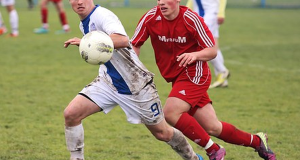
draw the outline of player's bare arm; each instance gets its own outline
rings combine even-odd
[[[75,45],[79,46],[81,39],[76,37],[72,38],[64,42],[64,47],[66,48],[70,45]]]
[[[108,36],[110,36],[114,44],[114,48],[116,49],[120,48],[124,48],[129,47],[129,38],[126,36],[118,34],[111,34]]]
[[[200,51],[188,53],[184,53],[178,56],[177,57],[177,61],[180,61],[179,66],[181,67],[185,67],[190,64],[194,63],[196,61],[208,61],[214,59],[217,55],[217,49],[214,45],[214,47],[206,48]]]
[[[138,56],[139,56],[140,52],[140,50],[141,46],[132,46],[133,49]]]

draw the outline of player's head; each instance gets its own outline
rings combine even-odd
[[[157,3],[160,8],[162,14],[166,19],[171,20],[175,19],[178,15],[179,11],[179,7],[180,3],[181,0],[157,0]]]
[[[80,19],[83,19],[87,17],[93,9],[94,9],[95,5],[93,0],[69,0],[70,5],[71,3],[72,8],[74,11],[75,12],[79,15]]]

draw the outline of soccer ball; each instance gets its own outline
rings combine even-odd
[[[91,31],[82,37],[79,47],[79,51],[82,58],[83,59],[88,63],[94,65],[98,65],[103,64],[110,60],[113,54],[114,47],[112,39],[105,33],[101,31]]]

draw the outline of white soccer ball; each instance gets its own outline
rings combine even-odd
[[[101,31],[91,31],[82,37],[79,47],[79,51],[82,58],[83,59],[88,63],[94,65],[98,65],[103,64],[110,60],[113,54],[114,47],[112,39],[105,33]]]

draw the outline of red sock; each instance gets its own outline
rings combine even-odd
[[[60,20],[62,25],[64,25],[68,24],[65,12],[60,12],[62,13],[59,13]]]
[[[260,139],[258,136],[254,135],[251,134],[238,129],[234,126],[230,124],[225,122],[221,122],[223,126],[222,131],[218,138],[228,143],[245,146],[254,148],[260,145]]]
[[[41,11],[42,23],[47,23],[48,13],[48,9],[46,8],[42,8]]]
[[[210,139],[209,135],[207,133],[199,124],[194,118],[187,113],[183,113],[174,127],[181,131],[183,134],[191,140],[193,141],[204,148],[206,146]],[[217,151],[218,149],[219,151],[219,147],[217,144],[213,143],[212,146],[207,149],[206,150],[207,153],[209,153],[213,150]]]

